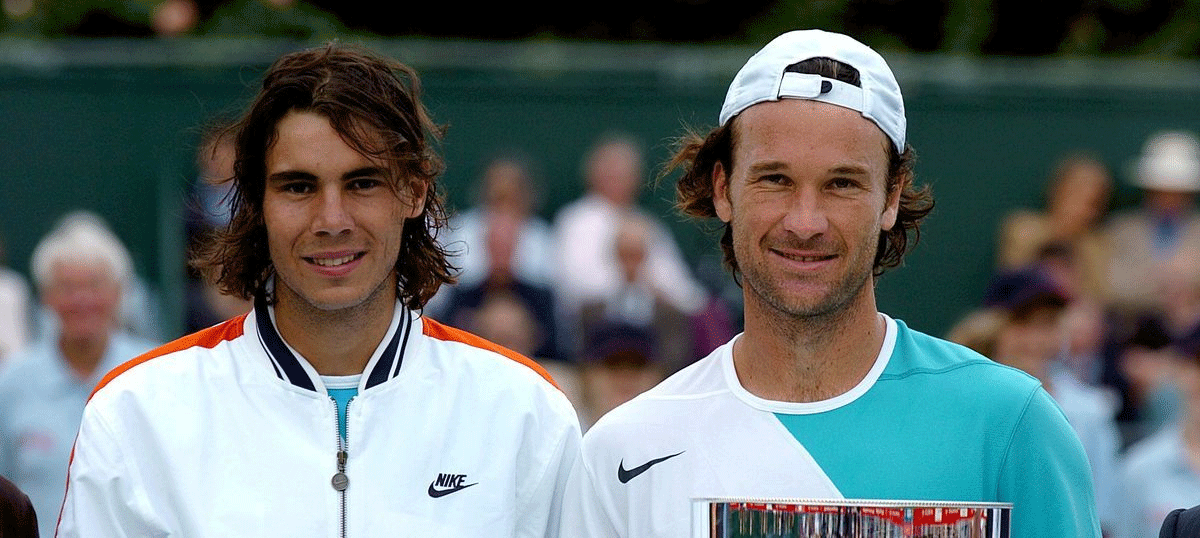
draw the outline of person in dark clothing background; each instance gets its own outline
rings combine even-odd
[[[28,497],[7,479],[0,477],[0,537],[9,538],[39,538],[36,514]]]

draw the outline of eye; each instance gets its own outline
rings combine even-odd
[[[767,183],[781,185],[788,185],[792,182],[789,177],[783,174],[767,174],[759,178],[759,181]]]
[[[367,190],[383,186],[384,184],[382,180],[374,177],[363,177],[359,178],[354,178],[348,182],[347,187],[352,190]]]
[[[831,179],[830,186],[836,189],[849,189],[858,188],[860,184],[858,181],[850,178],[842,177]]]
[[[305,194],[313,192],[314,188],[310,182],[300,181],[290,181],[280,185],[279,189],[283,192],[293,194]]]

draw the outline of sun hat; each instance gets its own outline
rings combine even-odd
[[[899,152],[905,151],[906,123],[901,90],[889,66],[877,52],[849,36],[818,30],[799,30],[785,33],[775,38],[750,58],[739,71],[731,83],[719,116],[719,124],[723,126],[740,112],[758,103],[789,98],[820,101],[855,110],[876,124],[889,138]],[[789,67],[801,61],[821,57],[830,58],[855,68],[860,73],[861,87],[817,75],[790,71]]]
[[[1200,143],[1194,135],[1185,131],[1161,131],[1148,138],[1141,155],[1134,166],[1133,182],[1141,188],[1162,191],[1191,192],[1200,191]]]

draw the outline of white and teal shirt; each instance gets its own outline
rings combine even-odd
[[[713,497],[910,500],[1013,503],[1013,538],[1100,537],[1088,459],[1062,412],[1034,378],[951,343],[925,335],[887,317],[885,342],[871,370],[855,388],[829,400],[807,403],[776,402],[756,397],[740,385],[731,360],[734,340],[605,416],[585,434],[583,453],[572,472],[565,500],[562,535],[579,537],[680,538],[691,537],[691,499]]]

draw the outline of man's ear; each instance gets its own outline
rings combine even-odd
[[[722,164],[718,161],[713,167],[711,175],[713,183],[713,204],[717,215],[722,221],[727,223],[731,221],[732,215],[732,206],[729,195],[729,177]]]
[[[403,218],[414,218],[420,216],[423,212],[425,208],[425,201],[429,186],[429,182],[422,180],[413,180],[402,186],[398,194],[401,200],[408,207]]]
[[[881,231],[890,231],[895,225],[897,221],[901,195],[906,187],[907,182],[901,179],[891,192],[887,193],[884,210],[882,214],[881,223]]]

